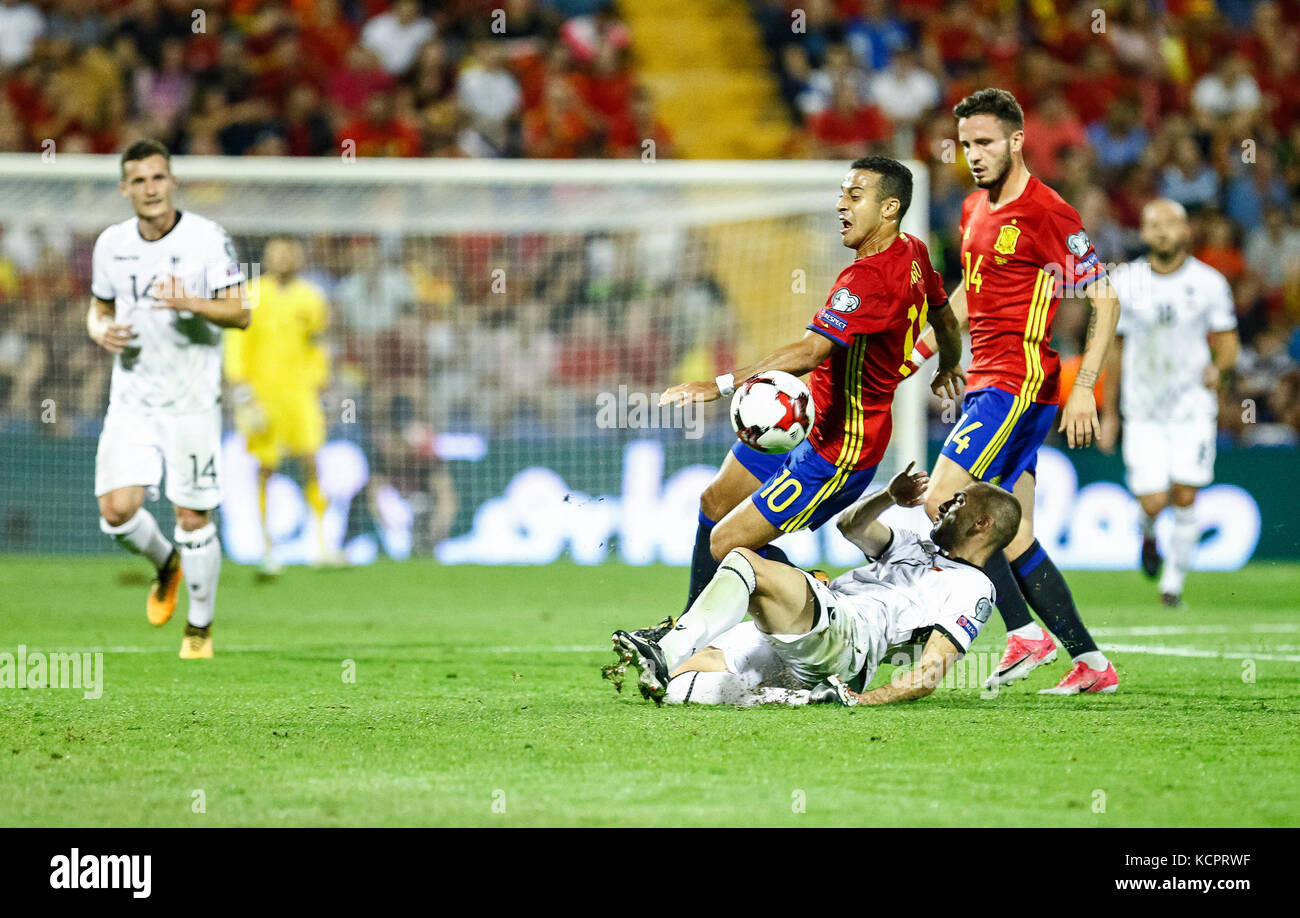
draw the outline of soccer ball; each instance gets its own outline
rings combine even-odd
[[[815,407],[807,387],[800,379],[786,372],[773,370],[760,373],[748,379],[737,388],[732,400],[730,413],[733,426],[740,441],[760,452],[778,454],[789,452],[804,440],[814,423]]]

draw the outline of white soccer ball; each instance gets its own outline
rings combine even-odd
[[[773,370],[762,372],[744,381],[734,392],[730,413],[733,426],[741,442],[761,452],[772,454],[786,453],[798,446],[807,436],[815,421],[815,408],[809,389],[800,379],[786,372]]]

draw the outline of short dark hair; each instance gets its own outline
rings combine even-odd
[[[881,156],[870,156],[857,159],[851,165],[851,170],[860,170],[872,172],[879,176],[879,197],[882,202],[888,198],[896,198],[901,204],[896,220],[901,223],[911,203],[913,187],[913,176],[909,168],[897,160]]]
[[[986,514],[992,518],[993,526],[990,532],[990,545],[994,551],[1001,551],[1013,540],[1019,528],[1022,513],[1019,501],[1009,492],[1000,487],[981,481],[977,481],[966,487],[965,492],[968,502],[973,499],[980,515]]]
[[[953,107],[953,116],[959,119],[981,114],[990,114],[995,116],[1009,128],[1008,132],[1024,129],[1024,112],[1014,95],[1006,90],[995,88],[984,88],[967,96]]]
[[[156,155],[161,156],[166,160],[170,169],[170,152],[164,144],[156,140],[150,139],[143,139],[134,143],[125,150],[121,156],[120,165],[123,177],[125,177],[125,167],[128,162],[142,160]]]

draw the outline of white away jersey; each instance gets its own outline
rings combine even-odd
[[[1203,384],[1203,375],[1212,358],[1206,335],[1236,328],[1233,298],[1229,283],[1219,271],[1190,256],[1171,274],[1156,274],[1144,257],[1111,274],[1122,309],[1116,334],[1123,336],[1121,407],[1127,420],[1179,420],[1217,416],[1217,397]]]
[[[245,280],[229,235],[216,223],[191,212],[178,212],[176,223],[168,233],[152,243],[140,236],[137,217],[106,228],[97,239],[93,254],[92,295],[115,304],[116,321],[134,327],[133,345],[114,359],[110,395],[111,404],[184,413],[208,410],[218,402],[221,382],[221,329],[199,315],[158,308],[148,291],[154,281],[173,276],[182,278],[187,294],[208,298]]]
[[[996,597],[993,584],[978,566],[945,557],[933,543],[912,530],[895,529],[889,546],[871,563],[840,575],[829,585],[832,591],[851,600],[864,611],[877,610],[876,646],[868,648],[865,681],[869,681],[878,665],[894,650],[925,641],[932,630],[940,630],[964,654],[990,617]]]

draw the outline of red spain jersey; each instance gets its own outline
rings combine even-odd
[[[817,416],[808,440],[821,456],[841,469],[856,471],[877,465],[883,456],[893,428],[890,411],[896,385],[911,372],[907,365],[917,338],[926,326],[928,310],[946,305],[947,299],[940,276],[933,270],[926,245],[916,237],[901,233],[886,251],[854,260],[837,278],[825,305],[806,326],[839,346],[811,374],[810,385]]]
[[[967,385],[968,391],[993,386],[1014,395],[1024,404],[1058,402],[1060,359],[1050,345],[1052,324],[1063,287],[1072,288],[1090,283],[1105,274],[1076,211],[1048,186],[1031,176],[1025,190],[1014,200],[990,212],[987,190],[979,189],[964,199],[960,229],[963,282],[968,306],[972,353]]]

